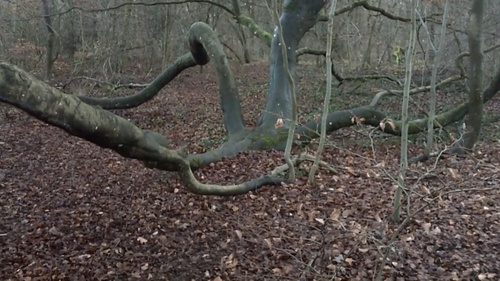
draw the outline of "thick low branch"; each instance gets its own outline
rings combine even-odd
[[[339,129],[355,125],[360,123],[377,127],[383,132],[394,135],[401,135],[401,122],[390,119],[385,113],[378,110],[373,106],[363,106],[347,110],[339,111],[329,114],[328,119],[327,132],[332,132]],[[464,102],[447,111],[435,116],[435,128],[445,127],[463,119],[468,112],[468,103]],[[296,133],[300,139],[305,141],[319,137],[319,124],[316,120],[312,120],[297,129]],[[483,92],[483,103],[485,103],[500,91],[500,68],[498,68],[493,78],[486,89]],[[427,117],[409,121],[409,134],[415,134],[424,131],[427,125]]]
[[[159,137],[159,133],[155,135],[147,131],[142,130],[129,121],[110,112],[84,103],[76,96],[65,94],[30,75],[17,67],[3,63],[0,66],[0,101],[10,104],[21,109],[40,120],[51,125],[58,127],[71,134],[89,141],[102,147],[111,149],[126,157],[147,161],[166,161],[177,164],[181,162],[177,152],[169,150],[163,145],[168,143],[165,137]]]
[[[208,195],[229,196],[240,195],[248,192],[253,191],[265,185],[278,185],[287,181],[281,177],[273,175],[268,175],[257,178],[240,184],[223,186],[218,185],[206,184],[200,183],[195,177],[191,170],[192,169],[184,169],[180,171],[181,178],[185,179],[183,182],[185,183],[189,191],[196,194],[205,195],[210,194]]]
[[[28,113],[34,117],[46,123],[60,128],[72,135],[85,139],[101,147],[111,149],[126,157],[143,161],[147,165],[153,163],[161,163],[155,166],[180,173],[183,182],[190,191],[197,194],[212,195],[235,195],[242,194],[268,184],[278,184],[285,181],[277,176],[266,176],[236,185],[223,186],[208,184],[203,184],[196,180],[191,170],[188,153],[185,149],[173,150],[167,148],[168,140],[163,136],[157,133],[141,129],[125,119],[103,109],[92,106],[83,102],[76,96],[63,93],[16,67],[5,63],[0,63],[0,101],[10,104]]]
[[[226,56],[215,32],[205,23],[198,22],[191,26],[188,39],[191,53],[186,54],[177,59],[171,66],[144,89],[138,93],[130,96],[114,98],[99,98],[84,96],[78,96],[82,101],[89,104],[99,106],[105,109],[116,109],[133,108],[146,102],[156,96],[160,90],[179,74],[184,70],[197,64],[202,65],[208,63],[211,57],[215,65],[219,80],[219,93],[221,101],[221,105],[224,116],[224,124],[228,134],[234,134],[244,130],[244,125],[239,96],[235,81]]]
[[[145,88],[136,94],[124,97],[110,98],[100,98],[85,96],[79,96],[80,100],[88,104],[99,106],[105,109],[127,109],[136,107],[150,100],[157,95],[160,90],[177,76],[184,70],[197,65],[191,54],[187,53],[180,57],[166,70]]]

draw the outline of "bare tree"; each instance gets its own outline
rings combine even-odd
[[[409,121],[408,112],[413,65],[413,60],[414,52],[417,36],[417,25],[416,18],[417,0],[412,0],[410,11],[412,21],[408,43],[408,48],[406,52],[405,65],[405,78],[403,100],[401,114],[402,118],[400,162],[400,170],[397,179],[397,187],[394,198],[394,204],[392,220],[396,222],[400,220],[402,194],[405,185],[406,175],[408,168],[408,131]]]
[[[326,128],[327,124],[328,108],[329,108],[332,89],[332,85],[333,67],[331,58],[333,39],[333,19],[336,6],[337,2],[336,0],[332,0],[330,4],[329,18],[328,25],[328,37],[327,42],[325,59],[326,63],[326,71],[327,79],[326,92],[325,97],[323,103],[323,109],[321,123],[320,139],[318,148],[316,153],[316,157],[314,162],[309,173],[308,180],[309,185],[315,183],[315,177],[324,148],[325,143],[326,139]]]

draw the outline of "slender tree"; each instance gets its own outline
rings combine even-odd
[[[427,135],[426,144],[424,152],[424,157],[428,158],[431,152],[433,145],[434,139],[435,117],[436,113],[437,95],[436,91],[437,75],[438,68],[441,61],[442,53],[445,42],[446,34],[446,23],[448,11],[448,0],[446,0],[442,19],[442,24],[440,32],[440,36],[437,48],[433,45],[431,33],[429,33],[429,44],[432,50],[436,54],[432,56],[433,58],[432,70],[431,77],[429,107],[427,127]]]
[[[52,74],[52,69],[54,61],[54,56],[55,32],[52,23],[52,19],[50,15],[50,9],[49,0],[42,0],[42,8],[44,21],[48,32],[47,42],[46,47],[46,61],[45,76],[45,80],[48,80]]]
[[[330,104],[331,95],[332,89],[332,69],[333,69],[331,57],[333,41],[333,19],[336,6],[337,2],[336,0],[332,0],[330,4],[328,26],[325,62],[326,62],[326,74],[327,78],[326,87],[326,92],[323,104],[323,110],[321,118],[320,138],[316,156],[315,160],[313,164],[309,173],[308,180],[309,185],[315,183],[315,175],[319,165],[324,148],[326,140],[326,133],[328,111]]]
[[[394,204],[392,220],[396,222],[400,220],[402,194],[405,184],[406,175],[408,168],[408,128],[409,124],[408,111],[410,95],[410,89],[413,66],[413,58],[417,35],[416,11],[417,7],[417,0],[412,0],[410,10],[411,17],[412,21],[408,43],[408,48],[406,52],[405,63],[405,78],[403,98],[402,109],[401,113],[402,119],[402,124],[400,158],[400,168],[397,180],[397,187],[394,198]]]

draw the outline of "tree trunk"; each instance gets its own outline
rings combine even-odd
[[[394,203],[392,220],[398,223],[400,219],[402,194],[405,186],[406,176],[408,169],[408,144],[409,122],[408,112],[413,65],[414,50],[417,38],[417,29],[416,16],[417,0],[412,0],[411,9],[411,32],[410,30],[408,49],[406,53],[405,64],[405,79],[401,119],[401,138],[400,161],[400,168],[397,180],[397,188],[394,197]]]
[[[433,47],[430,57],[432,58],[433,62],[431,76],[431,86],[429,102],[428,122],[427,127],[427,142],[425,148],[423,157],[426,159],[430,156],[431,151],[433,147],[434,137],[435,118],[437,99],[436,87],[437,77],[438,68],[441,62],[442,52],[446,36],[446,20],[448,9],[448,0],[446,0],[444,10],[441,28],[439,41],[437,49]],[[429,44],[431,47],[434,41],[434,27],[429,32]]]
[[[46,63],[45,76],[45,80],[49,79],[52,73],[52,69],[54,60],[54,47],[55,33],[52,24],[52,20],[50,14],[50,8],[48,0],[42,0],[43,16],[46,27],[48,32],[48,36],[46,48]]]
[[[331,95],[332,89],[332,80],[333,68],[331,55],[332,51],[333,39],[333,25],[334,27],[333,19],[335,14],[335,10],[337,2],[336,0],[332,0],[330,8],[328,15],[329,15],[328,23],[327,36],[326,52],[325,56],[327,80],[326,91],[323,104],[323,111],[321,121],[321,128],[319,145],[316,153],[316,157],[312,166],[309,172],[308,179],[308,183],[312,185],[315,183],[315,176],[321,159],[325,144],[326,140],[326,130],[327,124],[328,111],[330,104]]]
[[[279,30],[275,28],[271,46],[270,63],[270,83],[267,96],[267,105],[261,117],[259,124],[269,128],[273,127],[279,117],[285,120],[291,120],[292,116],[290,88],[284,67],[283,58],[279,36]],[[283,36],[287,49],[288,66],[291,74],[295,77],[296,57],[295,53],[300,41],[307,31],[315,25],[319,12],[325,4],[325,0],[311,0],[307,1],[293,0],[289,0],[285,2],[283,11],[280,18],[280,22],[283,28]]]
[[[482,95],[483,75],[483,51],[482,53],[483,30],[484,0],[474,0],[471,10],[468,31],[468,40],[470,52],[469,81],[469,112],[466,121],[466,132],[464,135],[464,148],[469,150],[473,148],[479,137],[481,127],[483,110],[483,99]]]
[[[233,11],[238,21],[238,26],[237,31],[239,34],[238,33],[238,37],[242,46],[244,57],[244,62],[246,63],[250,63],[250,55],[247,44],[246,36],[239,19],[241,15],[241,9],[239,4],[239,0],[232,0]]]

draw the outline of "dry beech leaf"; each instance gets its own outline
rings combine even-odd
[[[350,165],[353,165],[354,163],[354,159],[355,161],[354,157],[350,156],[348,156],[345,158],[346,162]]]
[[[299,217],[303,217],[304,216],[304,212],[302,210],[303,205],[302,203],[298,205],[297,210],[297,214]]]
[[[431,223],[425,223],[423,224],[422,225],[422,226],[426,234],[428,234],[430,231]]]
[[[214,281],[223,281],[223,279],[221,277],[217,276],[217,277],[212,280]]]
[[[315,218],[316,221],[323,225],[325,224],[325,223],[324,219],[319,218]]]
[[[453,179],[457,179],[459,176],[459,175],[456,169],[450,168],[448,168],[448,170],[450,173]]]
[[[354,260],[353,259],[348,257],[349,258],[345,258],[345,262],[349,264],[350,265],[352,265],[353,261],[354,262],[356,261]]]
[[[419,185],[419,190],[420,188],[421,192],[427,195],[430,195],[431,193],[429,189],[425,186],[423,185]]]
[[[270,239],[267,238],[265,239],[264,240],[269,248],[270,249],[272,249],[273,245]]]
[[[272,269],[273,273],[277,274],[281,274],[282,270],[279,268],[274,268]]]
[[[435,227],[432,231],[431,233],[434,235],[438,235],[441,234],[441,229],[439,227]]]
[[[438,201],[438,205],[441,207],[445,207],[446,205],[446,204],[441,197],[440,199],[439,197]]]
[[[239,239],[242,239],[242,232],[239,230],[235,230],[235,232]]]
[[[139,243],[144,244],[148,242],[148,240],[142,237],[138,237],[137,240]]]
[[[231,254],[226,262],[226,267],[229,269],[234,268],[238,265],[238,261],[236,257],[235,258],[233,254]]]
[[[350,174],[354,176],[357,176],[357,174],[353,168],[351,167],[346,167],[346,171]]]
[[[338,221],[341,213],[340,209],[334,209],[330,215],[330,218],[335,221]]]
[[[450,279],[454,281],[458,281],[461,279],[457,276],[459,275],[455,272],[453,272],[451,273],[451,277]]]

